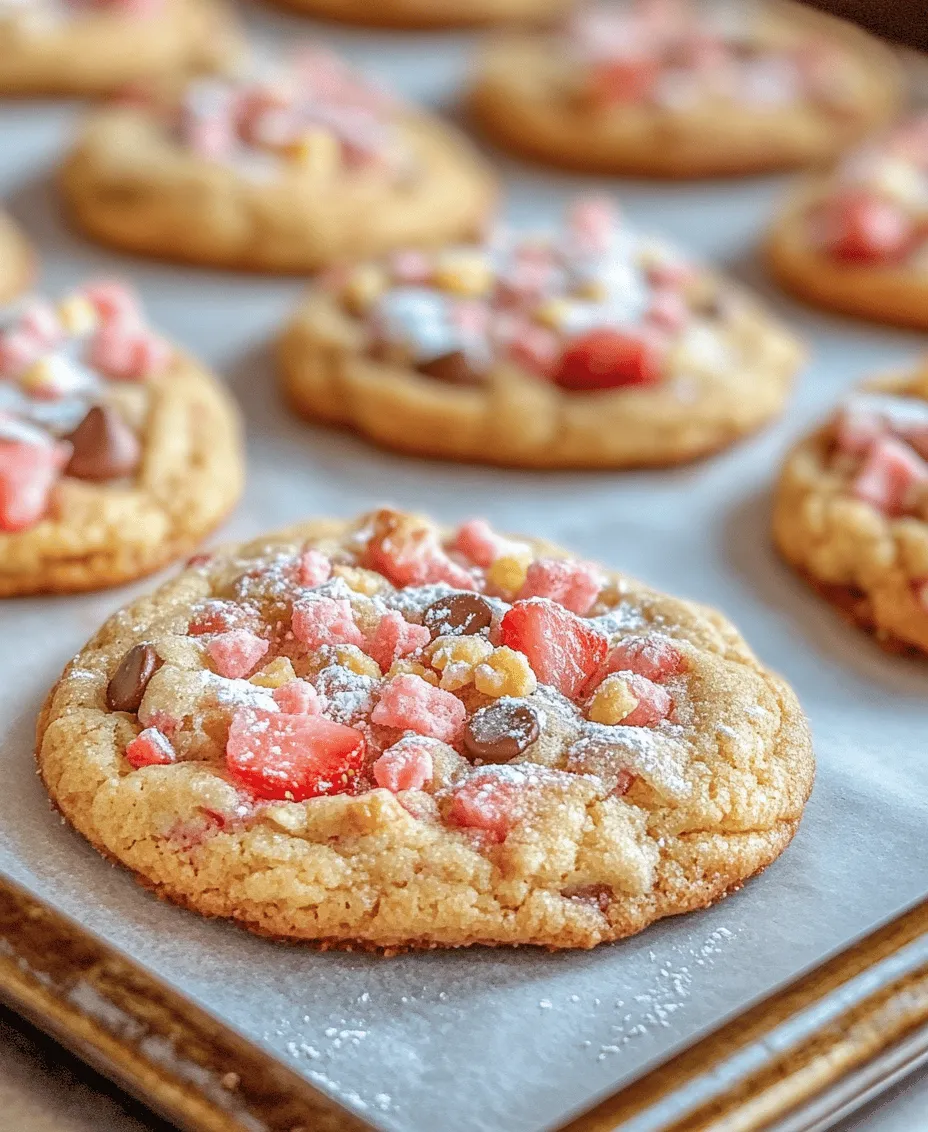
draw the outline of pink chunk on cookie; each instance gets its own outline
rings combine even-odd
[[[912,501],[914,490],[928,484],[928,465],[909,445],[886,436],[873,444],[868,451],[851,487],[852,494],[858,499],[871,505],[884,514],[891,517],[903,514]]]
[[[231,679],[238,679],[246,676],[267,652],[269,647],[268,642],[245,629],[233,629],[215,636],[208,644],[206,651],[217,673],[221,676]]]
[[[153,765],[168,765],[176,762],[176,754],[170,740],[161,731],[154,727],[149,727],[144,729],[132,740],[128,744],[125,751],[125,757],[132,767],[136,769]]]
[[[602,674],[625,671],[637,674],[658,683],[672,676],[681,674],[685,669],[685,662],[682,654],[670,638],[658,633],[651,633],[644,637],[631,637],[619,642],[608,655]]]
[[[402,730],[408,730],[451,743],[458,737],[465,722],[467,714],[464,704],[452,694],[436,687],[414,674],[404,674],[393,678],[385,687],[370,717],[373,723]]]
[[[314,588],[325,583],[331,575],[331,561],[326,555],[315,549],[307,549],[300,557],[298,567],[298,580],[300,585],[309,588]]]
[[[294,679],[273,690],[272,697],[282,712],[295,715],[310,714],[319,714],[323,711],[321,698],[316,690],[308,681],[301,679]]]
[[[431,633],[427,627],[406,622],[399,612],[390,610],[382,617],[367,648],[368,653],[377,663],[383,671],[387,671],[395,660],[406,656],[427,645],[431,639]]]
[[[413,737],[407,737],[388,749],[374,762],[372,770],[376,784],[394,793],[410,790],[418,790],[431,780],[433,773],[433,759],[428,744]]]
[[[517,785],[492,774],[477,774],[470,777],[454,791],[447,818],[452,825],[481,832],[487,835],[490,841],[503,842],[517,820],[519,793]]]
[[[581,615],[587,614],[595,602],[601,587],[601,573],[592,563],[579,560],[540,558],[528,565],[525,581],[517,597],[521,600],[537,597],[549,598],[572,612]]]
[[[48,511],[52,490],[70,456],[70,446],[60,443],[35,443],[0,439],[0,531],[15,532],[27,529],[43,518]]]
[[[503,618],[500,626],[502,643],[526,656],[539,681],[552,686],[568,697],[575,697],[599,669],[609,648],[606,639],[584,620],[547,598],[534,598],[516,602]]]
[[[364,646],[364,636],[354,621],[350,603],[347,599],[337,599],[321,596],[298,601],[293,607],[292,628],[295,637],[311,651],[326,645],[348,644],[358,646]]]

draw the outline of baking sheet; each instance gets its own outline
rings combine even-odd
[[[273,944],[159,903],[102,859],[51,813],[32,764],[33,723],[43,695],[65,663],[107,615],[150,583],[87,597],[6,602],[0,608],[0,869],[127,952],[382,1129],[408,1132],[540,1132],[640,1074],[648,1066],[928,893],[928,813],[928,666],[883,656],[867,638],[846,627],[777,561],[770,548],[768,491],[784,448],[848,386],[872,370],[912,359],[926,343],[924,336],[876,329],[810,312],[776,294],[753,259],[753,244],[785,182],[781,179],[698,186],[612,182],[549,174],[502,160],[509,182],[508,214],[513,220],[553,221],[569,194],[582,188],[618,189],[632,219],[720,260],[739,277],[757,286],[812,344],[814,354],[784,421],[707,464],[670,472],[631,474],[529,474],[415,461],[374,450],[351,436],[314,428],[290,418],[276,397],[266,343],[299,295],[300,282],[181,270],[96,250],[63,229],[48,176],[74,122],[75,107],[16,102],[0,106],[0,191],[46,255],[44,284],[54,292],[100,271],[129,276],[143,292],[155,323],[219,368],[242,401],[249,429],[250,477],[246,499],[219,537],[242,537],[313,514],[350,514],[384,501],[428,510],[448,521],[483,513],[501,528],[537,532],[683,595],[718,604],[733,618],[766,662],[782,671],[798,689],[815,730],[820,775],[803,827],[787,855],[740,894],[704,913],[664,923],[627,942],[576,955],[479,950],[378,958]],[[412,95],[448,101],[465,68],[471,38],[337,33],[319,33]],[[253,37],[269,52],[311,26],[286,16],[249,10]]]

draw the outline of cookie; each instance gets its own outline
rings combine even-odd
[[[600,4],[581,10],[559,34],[512,37],[488,49],[469,97],[470,113],[488,137],[506,149],[548,163],[585,172],[677,178],[742,175],[802,166],[827,160],[893,115],[900,104],[901,82],[892,52],[857,28],[785,0],[751,4],[681,2],[673,5],[645,0],[622,5]]]
[[[12,2],[0,8],[0,93],[19,95],[102,95],[141,80],[228,69],[240,55],[241,42],[237,24],[221,0],[96,0],[91,6],[76,0],[37,0],[27,3]]]
[[[570,9],[576,0],[380,0],[375,5],[366,0],[274,0],[280,4],[310,15],[346,23],[377,27],[422,29],[478,26],[505,23],[533,23],[551,20]]]
[[[0,211],[0,304],[6,304],[19,295],[29,286],[35,271],[34,255],[26,239],[12,220],[6,213]]]
[[[787,290],[812,303],[832,310],[896,325],[928,330],[928,113],[902,123],[845,158],[830,174],[812,177],[790,199],[774,223],[765,244],[766,256],[771,272]]]
[[[891,651],[928,653],[928,357],[914,372],[888,375],[851,394],[828,422],[799,444],[788,456],[776,491],[774,527],[775,542],[783,556],[846,616],[876,636],[878,642]]]
[[[814,777],[809,732],[792,690],[761,665],[729,622],[710,609],[666,596],[532,539],[503,537],[477,519],[450,533],[424,518],[386,510],[351,521],[319,521],[215,553],[110,619],[69,666],[47,699],[38,727],[38,762],[55,805],[92,843],[158,893],[209,916],[229,917],[262,934],[333,944],[394,948],[499,944],[589,947],[636,932],[662,917],[701,908],[739,887],[783,852],[797,829]]]
[[[10,312],[0,332],[0,596],[92,590],[138,578],[190,551],[230,510],[241,493],[243,474],[238,418],[229,394],[200,365],[148,329],[133,293],[117,283],[91,283],[56,305],[32,298]]]
[[[501,234],[486,245],[454,246],[431,254],[409,251],[325,276],[316,284],[279,342],[280,381],[292,407],[310,418],[350,426],[383,445],[420,455],[536,468],[664,466],[686,461],[729,445],[781,412],[802,354],[798,344],[747,296],[659,241],[639,236],[622,221],[608,200],[589,199],[574,204],[563,231],[553,235]]]
[[[64,167],[61,180],[65,204],[76,224],[95,239],[131,251],[188,262],[266,271],[306,272],[337,260],[377,254],[401,243],[427,244],[472,236],[482,228],[495,200],[494,179],[472,148],[448,126],[376,89],[322,49],[301,51],[290,69],[250,81],[202,80],[191,83],[179,99],[105,109],[92,118]]]

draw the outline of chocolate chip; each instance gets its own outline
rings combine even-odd
[[[441,635],[474,635],[490,625],[492,620],[492,610],[488,602],[477,594],[464,592],[453,594],[440,598],[427,607],[423,614],[423,623],[431,631],[433,639]]]
[[[476,712],[467,723],[463,737],[465,748],[472,757],[484,763],[505,763],[525,751],[539,737],[540,727],[537,713],[531,705],[523,701],[502,699]]]
[[[107,406],[98,405],[91,408],[77,427],[67,438],[73,450],[64,474],[77,478],[94,481],[110,480],[128,475],[137,468],[141,454],[139,441],[135,433],[116,411]]]
[[[448,384],[463,386],[482,385],[486,376],[483,372],[475,368],[465,351],[455,350],[419,364],[418,371],[425,375]]]
[[[160,664],[153,645],[143,643],[134,646],[125,654],[109,683],[107,690],[107,705],[111,711],[137,712],[148,684]]]

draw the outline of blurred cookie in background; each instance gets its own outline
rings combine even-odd
[[[373,27],[433,29],[513,23],[534,23],[547,22],[562,15],[575,5],[576,0],[375,0],[274,0],[279,4],[310,15],[347,23]]]
[[[101,95],[146,78],[227,70],[241,54],[242,43],[236,20],[220,0],[75,0],[0,0],[0,94],[25,95]]]
[[[502,147],[535,159],[580,171],[677,178],[737,175],[792,168],[827,160],[894,115],[901,102],[901,73],[891,50],[859,29],[787,0],[740,4],[716,0],[632,0],[623,4],[594,3],[571,15],[558,33],[511,36],[492,45],[483,58],[469,96],[470,112],[485,134]]]
[[[484,245],[453,245],[433,253],[407,251],[348,269],[326,273],[310,291],[279,345],[281,382],[287,399],[301,415],[353,428],[385,446],[426,456],[530,468],[667,466],[719,450],[762,426],[782,410],[803,356],[802,347],[753,298],[661,241],[635,233],[605,200],[578,201],[557,234],[501,233]]]
[[[27,240],[7,213],[0,210],[0,303],[7,303],[25,290],[29,285],[35,273],[35,256]]]
[[[295,53],[291,64],[253,77],[196,80],[172,97],[153,96],[106,107],[91,116],[62,169],[61,186],[67,210],[78,226],[95,239],[129,251],[186,262],[271,272],[307,272],[339,260],[379,254],[397,245],[439,243],[473,236],[484,228],[496,200],[495,178],[467,141],[450,127],[371,84],[326,50],[312,48]]]
[[[773,274],[784,287],[805,300],[830,309],[891,324],[928,329],[928,112],[903,122],[844,158],[830,174],[812,177],[795,192],[774,223],[766,243],[766,255]]]

